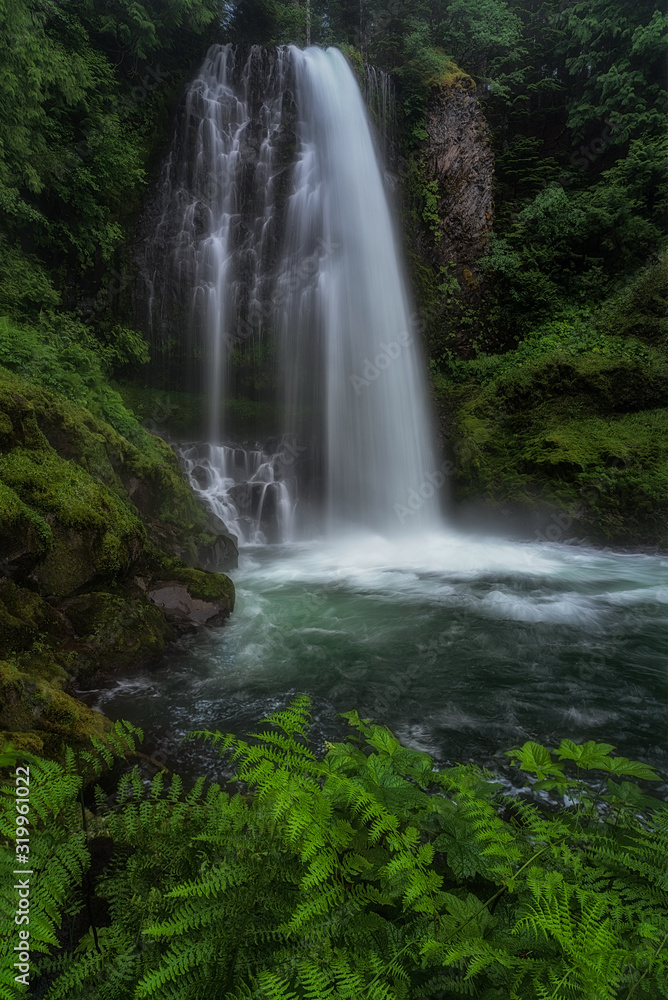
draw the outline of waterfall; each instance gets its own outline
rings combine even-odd
[[[396,111],[394,90],[390,74],[365,62],[364,67],[364,97],[376,123],[382,145],[383,154],[385,161],[395,158],[394,146],[396,139]]]
[[[283,538],[296,520],[303,528],[309,507],[328,530],[367,527],[386,534],[435,526],[438,521],[438,489],[445,477],[435,466],[423,359],[379,162],[360,87],[339,50],[213,46],[187,92],[156,202],[143,267],[148,326],[155,346],[180,338],[189,357],[200,357],[200,376],[208,397],[208,445],[182,454],[186,469],[209,470],[192,484],[218,506],[220,516],[231,504],[239,513],[239,496],[251,497],[252,527],[240,530],[244,539],[264,538],[269,496]],[[240,433],[231,404],[240,369],[254,376],[257,411],[270,414],[261,432],[275,435],[274,445],[250,440],[246,426]],[[285,455],[284,441],[291,442],[289,475],[283,478],[278,456]],[[265,456],[256,469],[247,464],[252,451]],[[387,108],[388,90],[379,91]]]

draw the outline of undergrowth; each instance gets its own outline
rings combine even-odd
[[[31,978],[38,994],[52,1000],[226,997],[230,1000],[435,1000],[465,996],[499,1000],[636,1000],[665,997],[668,986],[668,882],[664,865],[668,840],[668,807],[630,781],[657,779],[650,767],[613,754],[609,744],[563,742],[553,751],[531,741],[509,753],[528,785],[549,791],[559,807],[546,813],[528,796],[508,797],[489,773],[472,764],[436,770],[429,755],[403,747],[388,730],[347,712],[352,733],[345,742],[329,744],[322,760],[308,746],[309,701],[300,696],[248,740],[205,731],[190,736],[211,742],[231,763],[242,791],[225,790],[201,777],[188,792],[179,777],[161,772],[145,782],[136,768],[121,779],[113,795],[96,788],[94,810],[83,809],[83,778],[133,751],[141,732],[118,723],[109,746],[96,739],[91,752],[78,758],[70,751],[63,765],[6,753],[0,764],[30,768]],[[2,833],[7,842],[1,906],[11,921],[16,908],[14,834],[17,802],[12,781],[2,789]],[[0,981],[0,997],[9,1000],[25,995],[7,960]],[[112,844],[107,863],[91,874],[91,857],[100,843]],[[9,959],[18,926],[2,944]]]

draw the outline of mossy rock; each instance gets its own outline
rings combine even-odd
[[[100,713],[94,711],[57,687],[20,670],[11,663],[0,661],[0,729],[15,736],[12,742],[16,743],[16,733],[34,734],[45,744],[49,737],[52,750],[66,742],[82,742],[94,735],[101,737],[111,729],[112,723]]]
[[[188,631],[203,625],[219,625],[226,619],[234,608],[235,592],[233,582],[225,575],[176,566],[162,578],[153,580],[147,592],[148,598],[163,610],[166,617],[180,631]]]
[[[0,578],[0,658],[30,650],[37,644],[47,642],[51,644],[61,644],[71,632],[69,622],[35,592],[17,586],[12,580]]]
[[[175,636],[163,613],[140,593],[133,596],[119,595],[102,592],[93,592],[66,599],[59,607],[73,626],[79,643],[75,674],[80,678],[102,670],[106,673],[119,671],[128,667],[153,662],[163,654],[167,645]]]
[[[5,746],[8,744],[11,745],[18,755],[34,755],[41,756],[44,752],[44,739],[36,732],[17,732],[4,730],[0,732],[0,743]]]
[[[205,605],[204,621],[224,619],[234,604],[234,587],[226,577],[186,567],[182,559],[192,565],[217,565],[228,539],[212,532],[208,514],[190,489],[169,446],[145,431],[125,410],[121,422],[132,441],[95,414],[0,367],[0,658],[0,726],[8,739],[49,756],[60,756],[64,742],[76,743],[107,731],[111,723],[65,693],[69,681],[157,660],[177,633],[164,614],[133,581],[135,576],[145,579],[144,590],[167,570],[169,578],[193,602]]]
[[[235,597],[235,589],[232,580],[224,574],[204,571],[192,568],[175,567],[170,570],[170,577],[186,584],[188,593],[194,598],[206,601],[225,601],[230,611],[234,609]]]
[[[449,385],[444,377],[437,381],[437,393],[448,420],[444,426],[456,463],[455,498],[463,504],[482,503],[549,516],[550,512],[571,522],[570,532],[593,543],[652,546],[668,546],[668,410],[664,409],[668,395],[668,362],[659,350],[628,341],[628,349],[617,342],[603,340],[599,348],[572,355],[565,349],[532,353],[527,347],[507,355],[457,364],[457,381]],[[471,371],[471,382],[462,381],[462,368]]]
[[[33,578],[45,595],[66,596],[105,581],[113,582],[127,577],[144,551],[148,533],[166,553],[184,560],[188,565],[212,567],[225,549],[210,531],[207,514],[185,480],[172,449],[136,425],[137,446],[95,415],[0,368],[0,404],[5,435],[0,437],[0,568],[23,582]]]
[[[52,531],[45,518],[23,502],[15,490],[0,481],[0,572],[11,575],[17,572],[25,575],[34,564],[51,549],[53,539]]]
[[[593,353],[570,357],[565,353],[554,351],[541,357],[520,361],[517,367],[504,371],[489,385],[484,387],[471,407],[471,411],[486,416],[490,409],[503,410],[510,414],[523,413],[546,404],[553,406],[567,399],[569,410],[577,409],[604,414],[620,413],[656,408],[665,405],[668,388],[668,362],[657,353],[649,354],[647,358],[625,358]]]
[[[108,424],[87,410],[36,386],[17,375],[0,368],[0,409],[7,416],[6,425],[12,430],[4,442],[4,449],[49,453],[104,486],[151,529],[158,521],[169,527],[168,542],[173,538],[179,549],[196,548],[194,537],[206,531],[207,514],[190,489],[180,469],[175,455],[165,442],[144,430],[139,424],[135,424],[135,441],[130,441]],[[11,484],[0,469],[0,481]],[[57,496],[50,498],[57,503]]]

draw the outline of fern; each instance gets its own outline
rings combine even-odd
[[[523,769],[563,803],[548,814],[527,797],[504,797],[492,775],[470,764],[437,771],[428,755],[402,747],[391,733],[352,712],[346,716],[353,732],[347,741],[329,745],[322,760],[308,748],[308,701],[304,697],[268,719],[248,741],[208,731],[190,735],[211,742],[230,762],[243,791],[231,795],[201,778],[188,789],[177,775],[158,774],[147,784],[136,768],[123,775],[113,797],[97,791],[95,813],[85,825],[80,798],[83,783],[132,750],[135,731],[119,725],[112,739],[60,764],[35,760],[40,790],[35,803],[35,855],[42,876],[35,909],[36,952],[49,1000],[138,1000],[150,997],[184,1000],[207,996],[243,1000],[407,1000],[473,996],[483,1000],[649,1000],[667,993],[668,887],[664,861],[668,844],[668,810],[626,778],[653,779],[651,769],[614,755],[611,745],[563,741],[555,751],[530,742],[510,753]],[[66,940],[64,922],[82,914],[86,895],[82,880],[89,866],[89,848],[97,836],[113,842],[113,852],[91,891],[109,916]],[[1,823],[5,836],[11,833],[11,793],[4,792]],[[0,995],[12,1000],[21,993],[6,973]]]

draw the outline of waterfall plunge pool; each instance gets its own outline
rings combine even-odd
[[[242,735],[256,731],[260,720],[301,692],[312,697],[314,746],[323,750],[325,740],[343,739],[348,725],[337,714],[352,709],[390,728],[404,744],[430,753],[439,764],[473,761],[507,774],[503,751],[530,738],[552,746],[563,738],[605,740],[629,757],[668,772],[666,739],[666,556],[621,553],[555,544],[520,543],[444,531],[390,540],[368,533],[296,544],[245,548],[233,576],[237,590],[237,606],[227,625],[183,638],[156,669],[137,671],[87,695],[87,700],[113,719],[126,719],[146,729],[148,748],[164,752],[168,765],[184,775],[224,776],[224,767],[201,741],[180,743],[187,731],[203,728]]]

